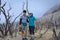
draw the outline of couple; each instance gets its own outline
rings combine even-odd
[[[21,16],[19,24],[21,25],[22,29],[22,40],[28,40],[27,37],[27,23],[29,23],[29,32],[31,37],[30,40],[34,40],[34,28],[36,28],[34,22],[35,20],[35,16],[34,18],[33,13],[29,13],[29,16],[26,15],[26,10],[23,10],[23,15]]]

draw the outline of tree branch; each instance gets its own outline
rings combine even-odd
[[[21,14],[20,14],[16,17],[12,23],[12,25],[13,25],[15,21],[22,13],[21,11]]]
[[[9,17],[9,11],[12,9],[10,3],[9,4],[9,9],[7,11]]]
[[[9,15],[9,11],[12,9],[10,5],[10,2],[9,4],[9,9],[7,10],[8,16],[7,16],[9,21],[10,18],[12,17]]]
[[[2,7],[4,7],[5,6],[7,2],[5,2]]]

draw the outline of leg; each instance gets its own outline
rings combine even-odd
[[[31,38],[30,40],[34,40],[34,27],[31,27],[30,25],[29,29]]]
[[[23,26],[22,31],[23,29],[22,34],[22,40],[28,40],[27,37],[27,27],[25,26]]]
[[[33,33],[31,36],[31,39],[29,40],[34,40],[34,36],[35,37]]]

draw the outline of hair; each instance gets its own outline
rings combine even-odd
[[[26,10],[24,10],[22,11],[26,13]]]

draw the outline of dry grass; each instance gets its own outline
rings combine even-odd
[[[49,29],[41,38],[35,40],[50,40],[48,39],[52,38],[52,34],[53,34],[52,30]],[[22,33],[20,32],[19,31],[17,37],[15,37],[11,38],[7,36],[6,40],[7,39],[14,40],[21,40],[22,36],[21,37]],[[42,33],[46,30],[41,30],[41,32],[38,30],[35,34],[36,37],[38,37],[40,33]],[[58,29],[56,30],[57,34],[58,34],[58,33],[60,30],[60,29]],[[29,39],[29,38],[28,37],[28,39]]]
[[[52,30],[49,30],[40,38],[36,40],[50,40],[48,39],[52,38],[53,33]],[[39,31],[34,35],[38,37],[39,35]],[[57,34],[60,32],[60,29],[58,29],[56,30]],[[46,30],[42,30],[41,33],[42,33]]]

